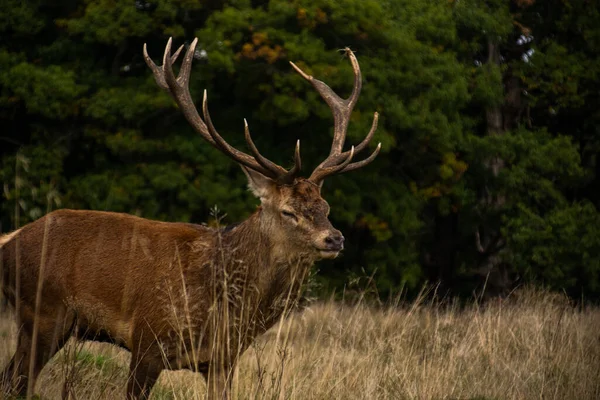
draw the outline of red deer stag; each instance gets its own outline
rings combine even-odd
[[[298,176],[301,165],[299,141],[296,145],[293,168],[287,170],[261,155],[252,140],[246,123],[245,136],[251,155],[233,148],[217,132],[210,119],[205,91],[201,118],[192,100],[188,85],[197,39],[187,49],[178,77],[172,67],[183,47],[171,56],[171,39],[166,45],[162,67],[155,65],[144,46],[144,57],[158,85],[172,96],[192,127],[212,145],[240,164],[248,179],[249,188],[260,200],[261,206],[244,222],[228,228],[218,229],[195,224],[158,222],[124,214],[90,211],[59,210],[0,238],[0,263],[4,294],[15,308],[18,328],[17,350],[1,375],[3,389],[17,394],[31,394],[36,379],[43,367],[71,336],[81,339],[112,342],[132,352],[127,389],[128,399],[146,399],[162,370],[188,368],[202,373],[207,381],[208,398],[229,398],[232,372],[238,358],[257,335],[272,327],[296,297],[303,277],[316,260],[336,257],[343,248],[344,237],[328,220],[329,206],[319,193],[323,182],[327,176],[356,169],[369,163],[377,156],[382,144],[366,159],[353,163],[353,156],[367,147],[377,127],[377,112],[367,136],[359,145],[343,152],[349,118],[361,91],[361,74],[357,60],[350,49],[345,49],[354,70],[354,87],[349,99],[342,99],[324,83],[306,74],[291,62],[292,67],[315,88],[331,108],[334,119],[334,137],[329,155],[306,179]]]

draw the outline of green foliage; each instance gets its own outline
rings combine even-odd
[[[330,145],[333,118],[323,100],[288,64],[292,61],[345,96],[350,92],[353,81],[351,66],[338,50],[348,46],[357,53],[363,73],[363,90],[349,126],[347,145],[359,143],[370,128],[374,110],[382,116],[373,142],[384,145],[379,158],[366,168],[328,180],[322,192],[332,207],[331,220],[348,238],[345,257],[322,265],[320,276],[324,290],[343,287],[351,276],[373,276],[381,295],[419,289],[425,281],[442,279],[449,288],[472,292],[474,272],[486,261],[475,241],[476,232],[501,232],[501,256],[519,276],[599,297],[597,242],[589,221],[596,221],[600,194],[597,183],[600,123],[599,103],[600,47],[599,7],[583,0],[526,1],[322,0],[293,0],[202,2],[188,0],[126,1],[21,2],[8,0],[0,13],[0,176],[3,186],[0,220],[4,231],[25,223],[56,207],[115,210],[163,220],[205,222],[216,204],[227,213],[225,224],[245,218],[258,202],[245,190],[245,179],[237,166],[192,131],[170,97],[159,90],[141,56],[143,42],[159,64],[168,35],[174,37],[174,45],[189,44],[195,35],[199,38],[198,50],[207,52],[194,62],[190,86],[197,103],[207,88],[212,118],[220,133],[232,144],[244,149],[243,118],[247,119],[260,151],[279,164],[290,165],[295,141],[300,138],[305,173],[325,157]],[[498,134],[489,135],[491,109],[514,116]],[[507,83],[513,78],[519,82],[521,103],[510,102]],[[496,45],[502,58],[493,63],[488,51]],[[489,166],[496,160],[501,167],[496,175]]]
[[[162,1],[154,3],[141,2],[140,6],[135,6],[130,2],[124,1],[104,0],[100,1],[84,0],[84,15],[58,20],[58,24],[67,28],[70,33],[81,35],[85,41],[110,45],[119,45],[126,38],[142,37],[157,31],[167,35],[183,36],[183,27],[178,24],[173,24],[179,10],[179,3],[185,3],[186,8],[191,11],[199,8],[199,2]],[[145,7],[152,7],[151,11]],[[166,27],[165,22],[171,26]]]
[[[487,64],[479,68],[474,68],[473,79],[474,86],[473,95],[473,100],[485,106],[491,107],[501,105],[503,101],[502,72],[499,66],[492,64]]]
[[[544,130],[534,131],[520,129],[501,136],[471,137],[470,159],[473,164],[482,166],[490,157],[497,157],[503,160],[507,167],[501,171],[498,176],[494,176],[488,171],[478,171],[494,192],[507,197],[506,204],[525,203],[540,207],[554,206],[558,203],[567,204],[567,200],[564,196],[564,191],[576,187],[583,182],[584,172],[580,164],[580,156],[577,148],[569,137],[563,136],[552,137]]]
[[[453,6],[455,19],[459,27],[468,29],[476,32],[476,35],[493,38],[495,40],[504,41],[512,34],[513,17],[510,13],[510,4],[502,0],[490,0],[486,1],[468,0],[466,1],[454,1]]]
[[[524,205],[520,205],[518,216],[510,219],[505,228],[509,233],[511,251],[510,260],[524,278],[542,281],[550,288],[567,290],[572,295],[584,295],[588,297],[597,297],[600,293],[600,216],[595,206],[587,202],[553,208],[543,215],[539,215]]]
[[[23,62],[5,70],[0,74],[0,84],[12,92],[14,97],[6,100],[10,102],[22,101],[30,114],[35,114],[54,119],[63,119],[78,113],[79,107],[76,100],[85,89],[84,85],[79,85],[75,82],[73,72],[65,70],[59,66],[53,65],[42,67]]]
[[[38,15],[39,1],[32,1],[24,2],[17,0],[7,0],[3,2],[3,10],[0,14],[0,32],[6,33],[10,33],[16,36],[28,36],[40,32],[44,27],[44,20]]]

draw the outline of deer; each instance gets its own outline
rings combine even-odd
[[[248,124],[244,119],[245,139],[251,154],[238,150],[227,143],[214,127],[208,109],[206,89],[203,97],[201,118],[189,92],[189,80],[197,38],[188,46],[177,77],[172,69],[184,45],[171,55],[172,37],[165,46],[162,66],[157,66],[150,57],[144,43],[143,56],[158,86],[172,97],[191,126],[210,144],[240,165],[247,178],[250,191],[260,200],[260,206],[244,221],[226,228],[192,224],[155,221],[123,213],[58,209],[0,238],[0,275],[3,294],[14,308],[18,332],[16,350],[0,376],[5,393],[31,395],[42,368],[71,338],[111,343],[131,351],[126,399],[147,399],[162,370],[192,369],[206,378],[208,399],[230,399],[233,371],[239,358],[256,337],[275,325],[293,307],[308,272],[317,260],[336,258],[344,248],[344,236],[328,220],[330,207],[320,194],[324,179],[333,175],[358,169],[372,162],[380,152],[381,142],[367,158],[354,162],[354,156],[367,148],[377,129],[378,113],[374,114],[372,125],[362,143],[343,151],[350,116],[361,92],[362,76],[356,56],[348,47],[344,50],[351,63],[354,75],[354,85],[350,96],[345,100],[323,82],[307,74],[291,61],[292,68],[314,87],[331,109],[334,121],[333,137],[330,153],[307,178],[301,177],[300,141],[296,142],[292,168],[286,169],[260,154],[251,137]]]

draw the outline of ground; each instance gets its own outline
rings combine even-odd
[[[465,306],[421,299],[407,303],[400,301],[390,306],[368,306],[363,302],[352,305],[333,302],[315,303],[296,313],[266,333],[244,354],[234,379],[234,399],[508,399],[600,399],[600,308],[576,306],[563,296],[532,289],[523,289],[514,293],[507,299]],[[60,399],[64,392],[74,399],[107,399],[124,398],[130,353],[108,344],[71,342],[43,371],[35,391],[43,399]],[[164,372],[152,393],[152,399],[203,399],[205,387],[202,376],[188,371]],[[5,312],[0,319],[0,363],[5,364],[14,349],[16,330],[9,314]]]

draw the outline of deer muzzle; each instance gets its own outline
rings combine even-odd
[[[317,246],[317,250],[318,250],[322,258],[336,258],[340,252],[344,249],[344,243],[345,239],[341,232],[337,230],[333,230],[327,232],[322,238]]]

